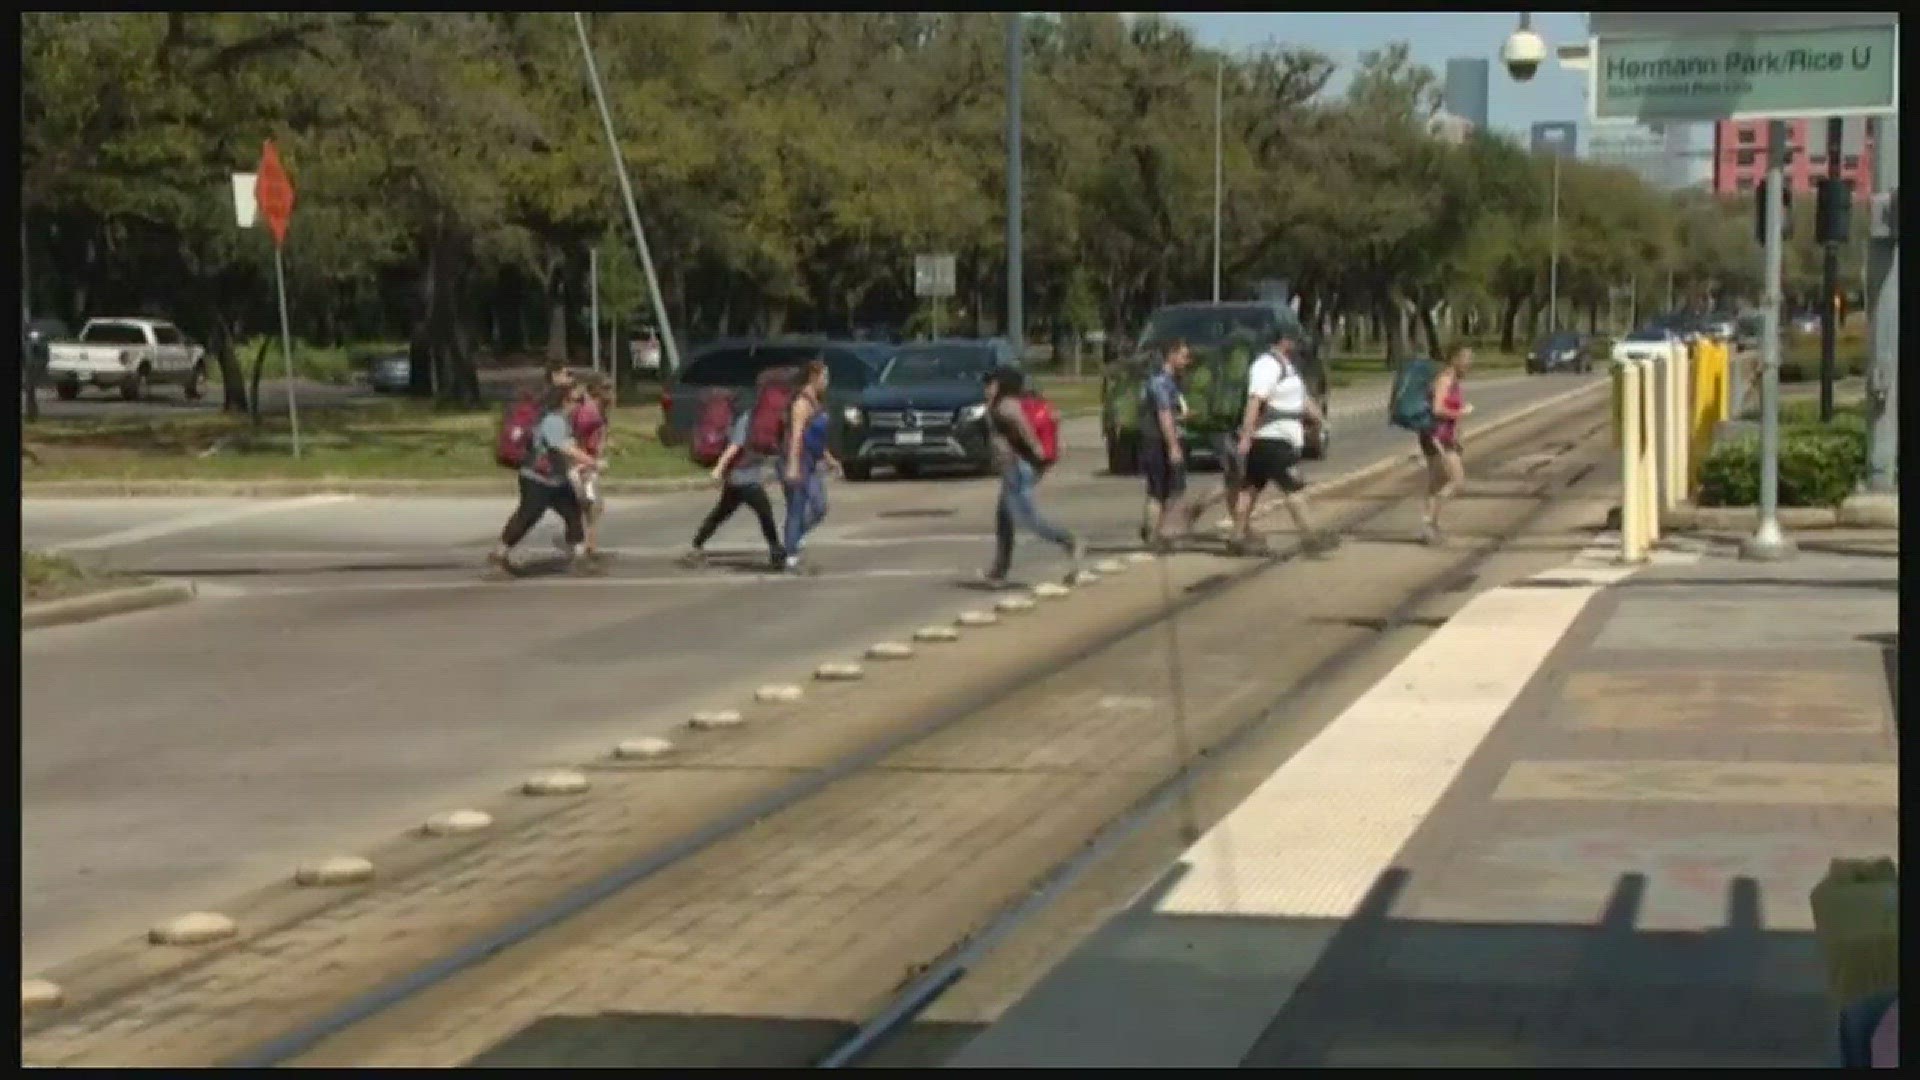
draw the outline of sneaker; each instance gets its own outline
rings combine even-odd
[[[1084,563],[1088,554],[1087,542],[1083,539],[1075,536],[1070,546],[1070,558],[1073,564],[1077,567]]]
[[[768,560],[768,565],[770,569],[776,572],[783,570],[786,565],[786,557],[784,552],[779,550],[774,550],[769,553]]]
[[[707,554],[700,548],[691,548],[676,560],[677,564],[682,568],[689,569],[697,569],[705,566],[707,562]],[[776,555],[775,560],[776,567],[781,565],[782,557]]]
[[[1151,553],[1160,556],[1167,556],[1175,553],[1175,544],[1171,539],[1164,537],[1154,537],[1149,542],[1148,549]]]
[[[1271,549],[1264,536],[1255,535],[1250,537],[1238,538],[1229,541],[1227,547],[1229,553],[1238,556],[1250,556],[1255,557],[1271,555]]]
[[[979,571],[976,578],[988,588],[997,590],[1006,588],[1008,584],[1007,574],[989,569]]]
[[[1444,542],[1444,537],[1437,525],[1429,522],[1424,524],[1421,531],[1420,542],[1426,546],[1435,547],[1441,546]]]
[[[486,561],[489,566],[499,570],[504,573],[511,575],[516,570],[509,554],[497,551],[488,552]]]

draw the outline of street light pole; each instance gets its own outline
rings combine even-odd
[[[1868,273],[1870,279],[1872,364],[1868,380],[1868,400],[1871,419],[1868,470],[1864,491],[1871,495],[1890,496],[1897,494],[1897,414],[1899,257],[1898,240],[1891,221],[1872,223]],[[1890,114],[1878,119],[1874,149],[1875,199],[1890,199],[1898,188],[1898,114]]]
[[[637,210],[637,206],[624,159],[606,100],[582,12],[575,11],[573,15],[587,73],[601,119],[625,206],[648,287],[668,365],[673,372],[680,369],[680,357],[660,289],[657,276]]]
[[[1549,308],[1549,334],[1557,332],[1557,320],[1558,310],[1557,299],[1560,214],[1560,192],[1561,154],[1556,150],[1553,155],[1550,251]]]
[[[1221,301],[1221,259],[1222,237],[1223,181],[1222,143],[1223,139],[1224,62],[1223,56],[1217,62],[1216,79],[1214,162],[1213,255],[1212,278],[1212,299],[1215,304]]]
[[[1023,35],[1022,13],[1010,13],[1008,28],[1007,204],[1007,334],[1017,358],[1024,358],[1025,352],[1021,241],[1022,237],[1021,102]]]

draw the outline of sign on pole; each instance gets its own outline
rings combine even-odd
[[[1883,25],[1610,35],[1601,32],[1592,41],[1588,99],[1591,120],[1743,120],[1881,114],[1895,112],[1898,100],[1898,27],[1890,22]]]
[[[255,196],[257,175],[253,173],[233,173],[231,179],[237,226],[243,229],[253,228],[257,220],[257,202]]]
[[[914,283],[916,296],[924,298],[947,298],[953,296],[956,290],[956,259],[952,254],[916,255],[914,267]]]
[[[275,263],[287,382],[286,387],[293,454],[297,459],[302,455],[296,403],[290,329],[287,308],[283,253],[286,232],[295,201],[294,189],[282,165],[274,142],[270,139],[265,142],[255,186],[255,199],[274,239]]]

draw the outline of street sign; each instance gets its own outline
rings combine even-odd
[[[1898,31],[1895,25],[1857,26],[1669,33],[1656,36],[1599,35],[1592,40],[1588,98],[1591,119],[1683,120],[1772,119],[1894,113],[1898,102]]]
[[[257,201],[254,194],[258,176],[252,173],[233,173],[231,179],[237,226],[243,229],[255,227],[257,216]]]
[[[914,280],[915,296],[925,298],[951,298],[956,292],[956,259],[952,254],[916,255],[914,265]]]
[[[282,165],[274,142],[270,138],[264,145],[255,188],[255,197],[260,210],[274,236],[276,246],[284,246],[285,235],[294,204],[295,196],[293,187]]]

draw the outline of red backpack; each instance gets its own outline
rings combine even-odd
[[[1025,418],[1035,434],[1043,464],[1053,465],[1058,459],[1058,434],[1059,420],[1057,410],[1042,396],[1034,392],[1020,396],[1020,405]]]
[[[534,395],[524,394],[507,405],[496,437],[495,458],[497,464],[507,469],[518,470],[526,466],[533,441],[534,431],[542,415],[541,403]]]
[[[763,378],[757,392],[757,396],[749,422],[747,448],[760,456],[775,456],[783,452],[782,440],[791,406],[797,391],[798,372]]]
[[[732,395],[726,389],[716,388],[705,392],[702,397],[689,448],[691,458],[696,464],[710,468],[718,463],[729,443],[730,433],[735,417]]]

